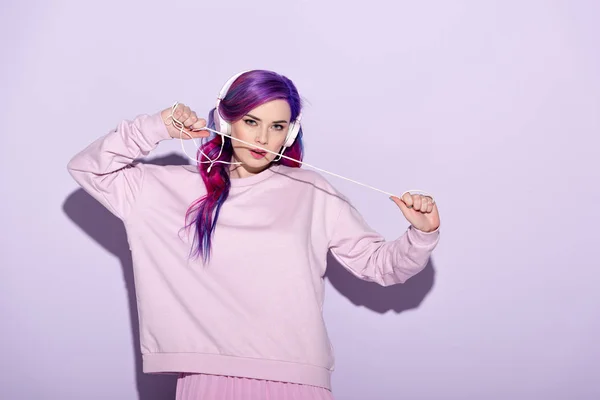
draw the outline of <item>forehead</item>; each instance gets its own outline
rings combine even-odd
[[[281,99],[277,99],[265,103],[255,108],[247,113],[250,114],[264,121],[273,121],[284,120],[289,121],[291,117],[291,110],[289,105],[287,101]]]

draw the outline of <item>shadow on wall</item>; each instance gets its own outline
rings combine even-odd
[[[175,398],[176,375],[143,374],[142,360],[140,352],[139,325],[131,254],[123,223],[83,190],[79,188],[67,198],[63,206],[64,212],[75,224],[108,251],[119,258],[128,294],[129,311],[131,320],[137,387],[140,400],[159,400]],[[354,304],[366,307],[378,313],[382,313],[393,310],[398,313],[408,309],[417,308],[433,286],[435,273],[431,261],[424,270],[403,284],[384,287],[358,279],[345,270],[330,253],[327,260],[328,265],[326,276],[334,287]],[[144,161],[144,162],[157,165],[188,165],[188,159],[175,154]]]
[[[176,375],[143,374],[142,361],[140,352],[139,325],[131,254],[123,223],[103,206],[82,189],[78,189],[67,198],[63,206],[63,210],[74,223],[105,249],[119,258],[128,295],[129,310],[131,321],[137,388],[140,400],[162,400],[175,398]],[[178,155],[169,155],[143,162],[159,165],[188,165],[187,159]]]
[[[384,313],[392,310],[398,313],[407,310],[417,308],[431,290],[434,284],[435,272],[432,259],[421,272],[407,280],[404,284],[399,284],[383,287],[375,283],[364,281],[354,276],[341,265],[330,252],[327,258],[327,271],[325,275],[335,289],[357,306],[362,306],[379,313]]]

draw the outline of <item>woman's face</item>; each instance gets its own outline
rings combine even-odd
[[[278,153],[283,145],[288,131],[291,115],[291,110],[287,101],[278,99],[263,104],[254,109],[237,121],[232,124],[232,136],[255,145],[256,147],[232,140],[234,153],[232,161],[242,162],[242,165],[232,165],[231,176],[241,178],[256,174],[266,169],[277,156],[257,149],[255,147],[266,149]]]

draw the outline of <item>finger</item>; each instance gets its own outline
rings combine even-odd
[[[404,200],[395,196],[390,197],[390,199],[400,208],[402,212],[406,215],[406,213],[410,211],[408,206],[406,205]]]
[[[198,130],[203,128],[206,127],[207,123],[205,119],[201,118],[197,118],[196,122],[189,128],[192,130]]]
[[[422,203],[423,203],[421,195],[414,195],[412,196],[413,204],[413,209],[416,211],[420,211],[421,209]]]
[[[193,139],[193,137],[190,133],[183,129],[178,129],[179,137],[181,139]]]
[[[408,209],[413,208],[414,205],[412,196],[407,192],[402,196],[402,200],[404,204],[405,204]]]
[[[206,130],[201,129],[205,127],[206,127],[207,124],[205,119],[200,118],[189,128],[193,133],[194,137],[201,138],[207,137],[210,136],[210,132]]]
[[[427,200],[424,196],[420,195],[419,197],[418,195],[418,201],[416,201],[416,203],[419,202],[419,205],[418,210],[415,205],[415,208],[416,210],[423,213],[426,211],[428,201]]]
[[[427,208],[426,213],[431,213],[433,211],[434,205],[433,201],[431,199],[428,203],[428,204]]]
[[[183,121],[183,125],[187,128],[191,128],[198,120],[198,117],[197,117],[195,112],[191,111],[189,117]]]
[[[197,131],[192,131],[192,135],[196,138],[205,138],[210,136],[210,132],[206,130],[195,130]]]
[[[433,203],[431,197],[427,196],[424,196],[422,197],[423,201],[423,205],[422,203],[421,209],[423,213],[427,213],[430,212],[431,207]]]
[[[179,119],[183,113],[183,110],[185,106],[181,104],[177,104],[172,114],[175,120],[179,120]]]
[[[184,121],[188,119],[189,117],[190,112],[189,107],[185,106],[182,106],[180,110],[175,112],[174,116],[176,120],[179,124],[183,125]]]
[[[425,195],[421,195],[421,204],[420,211],[424,213],[426,213],[432,203],[432,198],[429,196]]]

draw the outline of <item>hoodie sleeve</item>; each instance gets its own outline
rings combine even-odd
[[[171,139],[159,113],[152,115],[142,115],[137,117],[132,121],[123,121],[113,130],[104,136],[99,138],[77,154],[69,161],[67,169],[76,182],[88,193],[119,218],[123,220],[128,216],[134,204],[141,189],[144,177],[144,171],[143,164],[134,163],[135,159],[147,155],[158,146],[159,141]]]
[[[388,241],[369,226],[360,214],[348,201],[344,201],[330,240],[329,248],[333,255],[343,266],[360,279],[377,283],[383,286],[387,286],[404,282],[424,269],[428,262],[433,251],[439,240],[439,230],[428,233],[420,231],[410,226],[402,236],[392,241]]]

